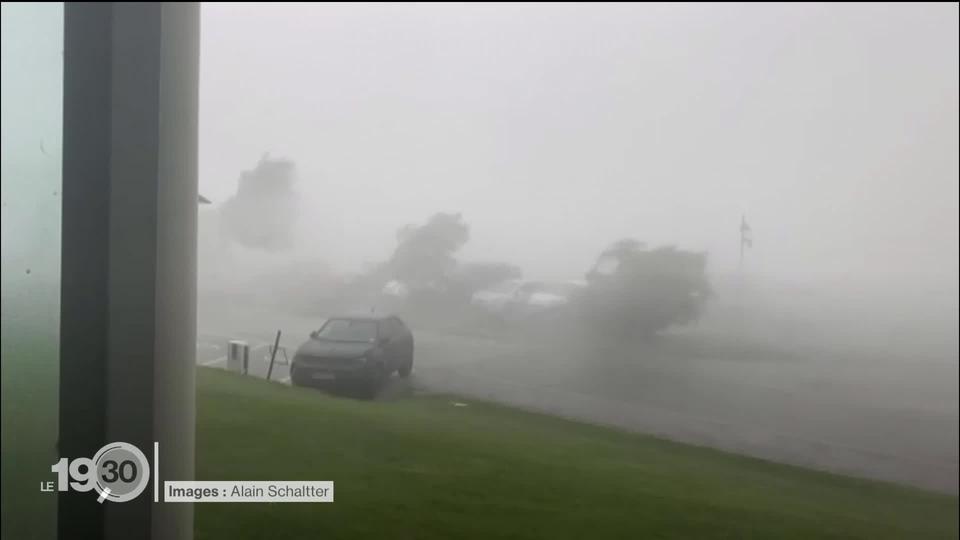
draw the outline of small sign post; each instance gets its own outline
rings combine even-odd
[[[279,348],[279,341],[281,334],[281,330],[278,329],[273,347],[271,351],[270,361],[267,376],[267,380],[271,380],[271,377],[278,348]]]

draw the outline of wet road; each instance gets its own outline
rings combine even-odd
[[[446,392],[499,402],[576,419],[613,426],[768,459],[842,473],[897,482],[957,493],[957,438],[956,367],[935,367],[945,374],[916,380],[918,369],[905,370],[902,364],[875,362],[867,369],[853,362],[844,365],[833,358],[808,357],[769,359],[727,350],[715,355],[701,348],[680,346],[628,352],[545,341],[509,341],[435,333],[414,328],[416,339],[415,370],[409,382],[393,377],[380,399],[388,399],[418,391]],[[197,363],[224,368],[227,339],[245,339],[251,346],[250,375],[265,377],[273,329],[259,329],[240,313],[201,318]],[[284,331],[281,342],[289,356],[320,322],[276,314],[269,320]],[[289,371],[283,362],[274,367],[273,380],[289,382]]]

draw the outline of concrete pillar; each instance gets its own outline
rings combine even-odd
[[[106,442],[132,442],[151,458],[154,440],[160,442],[160,481],[194,478],[196,298],[197,131],[199,44],[199,5],[195,3],[69,4],[65,5],[60,414],[60,454],[65,457],[89,457]],[[191,539],[194,519],[191,504],[154,504],[152,488],[131,502],[98,504],[90,493],[63,492],[59,498],[58,529],[60,538],[98,538]]]

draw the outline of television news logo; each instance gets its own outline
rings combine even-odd
[[[97,451],[92,458],[62,458],[51,466],[51,471],[57,475],[56,481],[41,482],[41,492],[65,492],[71,490],[81,492],[95,491],[99,496],[97,501],[128,502],[141,494],[150,482],[151,466],[143,452],[132,444],[124,442],[114,442],[105,445]],[[160,490],[158,465],[159,453],[159,444],[154,442],[154,502],[162,502],[159,494],[163,493],[163,502],[172,503],[216,502],[258,503],[293,502],[334,502],[333,481],[306,481],[302,480],[284,481],[165,481]]]
[[[51,471],[57,475],[56,490],[62,492],[72,490],[82,492],[94,490],[99,494],[98,502],[102,503],[106,500],[114,502],[127,502],[141,494],[150,481],[150,464],[144,454],[135,445],[124,442],[112,442],[101,447],[92,458],[62,458],[51,466]],[[45,482],[41,484],[41,491],[54,491],[54,482]]]

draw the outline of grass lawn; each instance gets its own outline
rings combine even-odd
[[[38,330],[27,325],[4,327],[2,346],[2,383],[0,393],[2,397],[2,458],[0,468],[2,487],[0,491],[0,539],[56,538],[57,498],[38,489],[40,481],[53,479],[50,467],[58,458],[56,447],[59,417],[57,337],[49,333],[50,328],[56,329],[55,321],[50,321],[49,326]]]
[[[958,498],[890,485],[821,473],[458,398],[440,397],[412,398],[394,402],[365,402],[327,396],[319,392],[283,386],[203,368],[198,373],[198,480],[334,480],[336,502],[308,504],[196,504],[196,539],[279,538],[586,538],[958,538]],[[468,403],[467,407],[451,406],[454,399]]]

